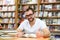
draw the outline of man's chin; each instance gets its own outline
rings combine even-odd
[[[33,20],[29,20],[29,22],[33,22]]]

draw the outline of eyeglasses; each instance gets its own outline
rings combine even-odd
[[[30,15],[26,15],[26,17],[33,16],[33,14],[28,14]]]

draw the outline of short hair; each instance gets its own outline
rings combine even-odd
[[[31,10],[33,13],[34,15],[34,9],[30,7],[24,12]]]

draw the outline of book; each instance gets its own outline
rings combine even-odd
[[[59,18],[57,24],[60,24],[60,20]]]
[[[5,18],[7,19],[3,19],[3,23],[8,23],[8,20],[10,19]]]
[[[11,14],[13,13],[8,13],[8,15],[6,16],[11,17]]]
[[[2,13],[2,17],[8,17],[8,13]]]
[[[15,19],[13,19],[12,23],[15,23]]]
[[[0,6],[0,12],[2,10],[2,6]]]
[[[15,12],[12,12],[11,15],[11,17],[15,17]]]
[[[52,12],[49,12],[48,15],[48,17],[52,17]]]
[[[45,12],[41,11],[40,10],[39,17],[42,17],[44,13]],[[38,15],[37,14],[37,16],[38,16]]]
[[[0,0],[0,5],[4,4],[3,3],[3,0]]]
[[[3,5],[7,5],[7,0],[3,0]]]
[[[49,26],[49,30],[51,31],[55,31],[55,26]]]
[[[56,0],[47,0],[50,2],[56,2]]]
[[[2,23],[3,18],[2,20],[0,17],[0,23]]]
[[[15,26],[12,24],[8,24],[8,29],[10,30],[15,29],[13,27]]]
[[[2,25],[0,23],[0,30],[2,30]]]
[[[60,5],[57,5],[57,10],[60,10]]]
[[[12,23],[13,21],[13,19],[11,17],[9,20],[9,23]]]
[[[9,6],[8,9],[8,11],[15,11],[15,6]]]
[[[59,19],[53,19],[53,24],[57,24],[58,20]]]
[[[57,5],[52,5],[52,9],[57,9]]]
[[[58,17],[60,17],[60,12],[58,12]]]
[[[48,16],[48,12],[46,12],[44,11],[43,17],[47,17]]]
[[[46,5],[43,7],[47,10],[51,10],[52,9],[52,5]]]
[[[8,9],[8,7],[7,6],[3,6],[2,9],[2,11],[7,11]]]
[[[35,12],[35,16],[38,17],[38,12]]]
[[[2,13],[0,11],[0,17],[2,17]]]
[[[14,5],[15,4],[15,0],[10,1],[12,0],[3,0],[3,5]]]
[[[58,16],[58,12],[52,12],[52,16]]]

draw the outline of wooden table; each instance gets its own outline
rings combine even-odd
[[[3,37],[5,38],[0,38],[0,40],[49,40],[51,38],[23,38],[11,37],[12,38],[5,37],[7,38]]]
[[[49,40],[49,38],[13,38],[10,40]]]

